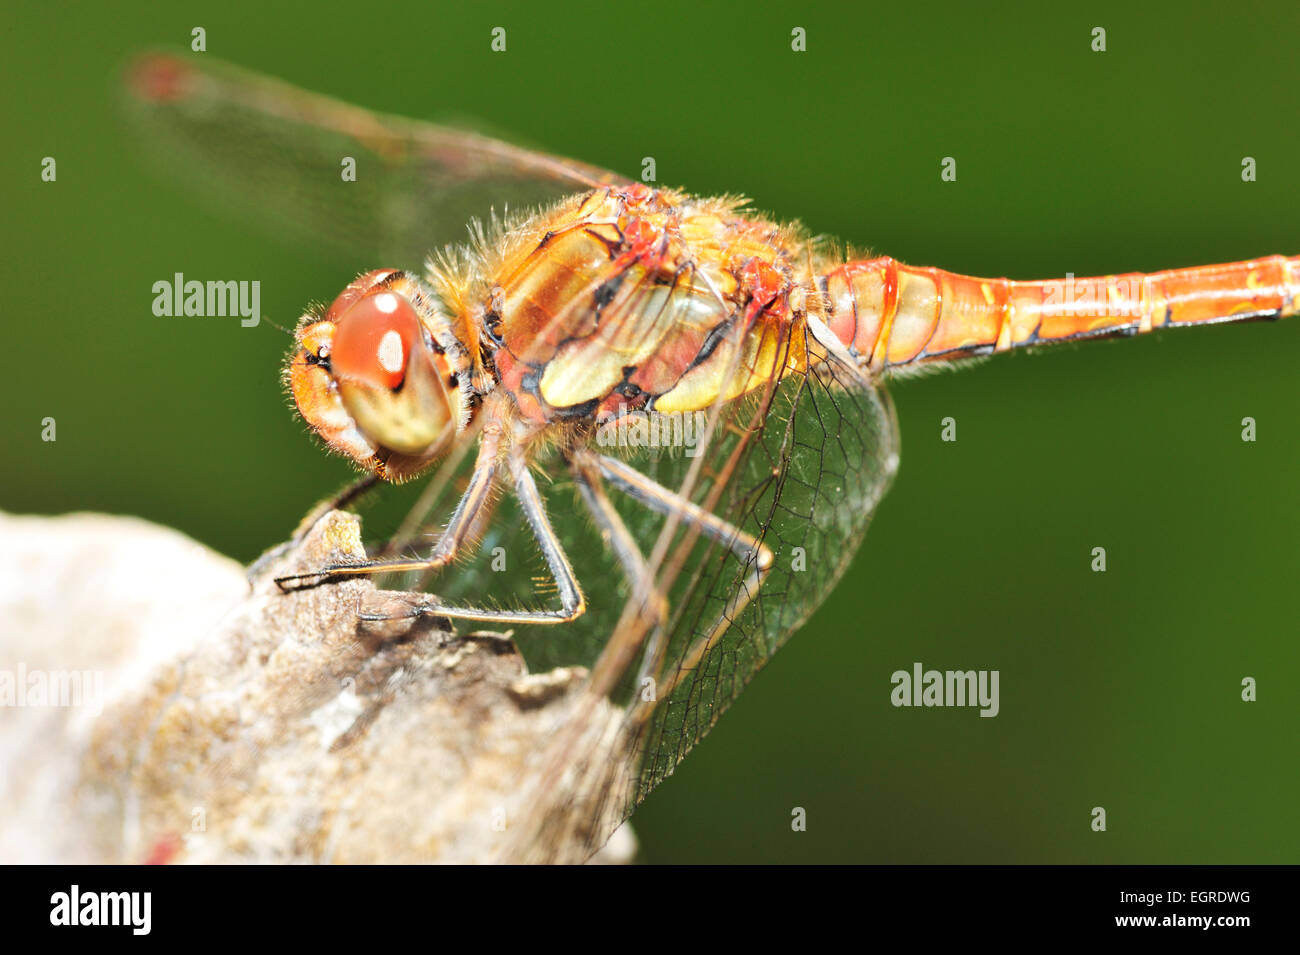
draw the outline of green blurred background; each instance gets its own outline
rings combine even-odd
[[[1300,251],[1300,142],[1294,61],[1300,14],[1295,3],[1037,6],[654,3],[442,4],[425,1],[388,8],[350,3],[116,6],[6,4],[0,38],[4,129],[4,300],[0,507],[17,512],[115,511],[166,523],[244,561],[285,536],[308,506],[347,480],[349,467],[320,453],[286,408],[277,378],[284,336],[228,320],[169,321],[151,315],[151,283],[172,273],[262,279],[262,313],[285,325],[364,268],[403,263],[345,261],[226,220],[148,173],[113,107],[115,70],[140,48],[187,45],[192,26],[206,27],[209,53],[371,107],[423,118],[475,117],[542,147],[637,176],[642,156],[656,157],[659,181],[701,192],[744,191],[762,209],[917,264],[1021,278],[1145,270]],[[1300,321],[1182,332],[1011,357],[893,387],[903,439],[902,469],[844,583],[634,819],[645,861],[1110,862],[1297,862],[1297,508]],[[912,665],[1001,670],[1001,714],[890,707],[890,673]],[[58,158],[58,184],[38,180],[44,155]],[[1258,679],[1259,702],[1239,702],[1242,677]],[[489,52],[492,27],[507,28],[508,53]],[[1108,572],[1089,572],[1092,547],[1107,547]],[[1089,831],[1091,807],[1107,808],[1108,832]],[[40,442],[40,420],[58,419],[58,443]],[[939,441],[942,417],[958,419],[958,442]],[[943,156],[957,158],[958,181],[939,181]],[[1242,417],[1258,420],[1258,442],[1240,440]],[[1241,182],[1242,157],[1257,159],[1258,182]],[[790,51],[793,27],[807,29],[807,53]],[[807,832],[790,831],[794,806],[808,810]],[[1107,29],[1107,52],[1091,52],[1093,27]]]

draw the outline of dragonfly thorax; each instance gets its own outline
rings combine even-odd
[[[684,412],[700,410],[745,392],[776,372],[775,340],[790,341],[789,324],[801,320],[809,276],[801,274],[803,243],[793,230],[739,214],[734,200],[698,200],[679,193],[636,185],[599,190],[567,201],[513,233],[492,272],[480,330],[501,387],[512,396],[524,418],[540,423],[588,418],[597,423],[634,411]]]

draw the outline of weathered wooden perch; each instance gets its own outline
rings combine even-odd
[[[427,619],[358,624],[356,609],[385,599],[370,581],[360,579],[283,595],[271,578],[363,555],[355,516],[333,511],[317,524],[297,549],[259,566],[251,587],[242,568],[176,533],[135,519],[83,514],[54,518],[0,516],[0,678],[8,671],[14,704],[0,706],[0,862],[581,862],[610,838],[625,803],[631,763],[620,709],[588,693],[580,667],[530,675],[512,642],[495,635],[457,635]],[[65,684],[72,672],[102,673],[102,699],[96,700],[92,675],[77,706],[38,696],[35,683]],[[634,842],[624,829],[595,858],[628,862]]]

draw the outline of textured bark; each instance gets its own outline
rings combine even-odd
[[[43,518],[0,516],[0,671],[12,677],[84,671],[103,674],[102,713],[94,698],[75,706],[42,705],[29,686],[18,686],[15,705],[0,706],[0,862],[391,862],[582,861],[610,838],[626,802],[631,767],[622,710],[586,692],[585,671],[574,667],[530,675],[511,640],[498,634],[458,634],[429,617],[361,624],[357,608],[404,607],[403,601],[361,578],[284,595],[271,578],[363,555],[355,516],[334,512],[319,521],[302,542],[256,564],[251,585],[242,568],[172,531],[132,519],[92,515]],[[634,843],[625,828],[595,858],[628,862]]]

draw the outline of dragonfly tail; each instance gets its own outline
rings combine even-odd
[[[1028,281],[969,277],[934,268],[907,266],[887,257],[846,263],[827,272],[819,281],[828,307],[827,325],[864,366],[875,372],[936,361],[952,361],[1024,347],[1098,337],[1141,334],[1161,328],[1284,317],[1300,312],[1300,257],[1273,256],[1254,260],[1157,272]]]

